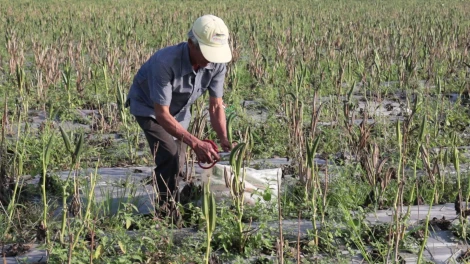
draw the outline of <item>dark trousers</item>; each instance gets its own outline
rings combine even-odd
[[[156,121],[156,120],[150,117],[145,117],[135,116],[136,120],[143,131],[149,144],[152,155],[155,159],[156,168],[154,170],[156,178],[156,186],[162,199],[166,199],[167,195],[173,195],[177,198],[176,191],[176,180],[182,171],[182,168],[185,162],[185,156],[186,144],[178,140],[176,140],[161,126]]]

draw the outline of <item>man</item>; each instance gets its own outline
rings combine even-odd
[[[163,48],[151,56],[147,62],[143,64],[135,76],[126,101],[130,107],[130,111],[135,117],[146,137],[156,164],[155,173],[157,186],[161,201],[165,200],[176,192],[176,178],[179,174],[182,160],[178,157],[184,157],[185,153],[180,153],[180,149],[185,149],[187,144],[194,151],[199,161],[203,163],[210,163],[220,160],[219,155],[210,144],[194,136],[187,131],[191,118],[190,107],[194,101],[208,91],[210,96],[209,109],[211,124],[217,135],[224,151],[229,151],[232,147],[227,138],[225,114],[222,100],[223,92],[223,87],[226,71],[226,63],[231,62],[232,56],[228,42],[229,30],[221,18],[211,15],[204,15],[197,19],[188,33],[188,40],[175,45]]]

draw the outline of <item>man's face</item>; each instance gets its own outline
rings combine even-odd
[[[188,41],[189,45],[191,62],[193,65],[197,65],[200,67],[205,67],[210,63],[204,57],[199,47],[200,46],[196,46],[191,40]]]

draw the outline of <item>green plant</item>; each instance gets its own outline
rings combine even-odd
[[[97,166],[94,173],[90,173],[89,190],[87,194],[87,201],[84,213],[84,215],[80,222],[81,222],[79,227],[75,234],[72,236],[75,238],[79,238],[85,227],[89,225],[92,215],[92,206],[94,199],[95,193],[95,189],[97,182],[97,171],[98,167]],[[71,253],[69,254],[73,254],[72,253],[80,240],[76,239],[74,241],[70,241],[70,247],[69,249]]]
[[[52,150],[52,144],[54,139],[54,135],[50,135],[49,139],[48,139],[47,143],[44,142],[42,154],[41,158],[42,166],[42,182],[41,186],[42,192],[42,198],[44,210],[43,213],[43,217],[41,225],[43,230],[45,230],[46,235],[45,240],[48,245],[50,243],[49,236],[49,232],[47,223],[48,215],[48,205],[46,187],[47,170],[49,165],[50,159],[50,154]]]
[[[239,238],[239,250],[242,251],[244,242],[244,230],[242,221],[243,215],[244,199],[245,185],[244,187],[246,173],[244,171],[244,165],[242,171],[242,166],[244,161],[247,144],[243,142],[234,147],[231,152],[230,159],[230,165],[232,166],[231,175],[232,180],[226,181],[229,182],[229,186],[236,212],[237,225]]]
[[[318,240],[317,219],[317,205],[318,201],[322,195],[322,191],[320,187],[320,181],[317,169],[314,161],[317,150],[321,137],[317,136],[313,142],[306,142],[307,150],[306,156],[307,158],[307,180],[305,184],[305,194],[306,200],[310,199],[310,203],[313,211],[312,214],[312,225],[315,230],[316,238],[315,236],[316,245],[318,245]],[[324,211],[322,211],[322,221],[324,218]],[[327,194],[323,194],[325,198]],[[325,205],[325,203],[322,204]]]
[[[401,193],[399,189],[396,193],[394,200],[393,207],[396,213],[394,219],[395,229],[392,229],[392,224],[390,227],[390,233],[393,233],[393,240],[395,247],[393,247],[395,251],[395,261],[398,257],[398,249],[397,244],[400,239],[399,236],[399,231],[401,227],[400,213],[398,213],[401,207],[400,201]],[[402,132],[399,121],[397,121],[396,126],[396,141],[398,146],[399,156],[398,160],[397,177],[397,182],[401,185],[403,178],[402,169],[402,165],[404,157],[403,152],[403,137]],[[391,253],[392,247],[391,246],[388,250],[387,257]]]
[[[9,221],[5,230],[2,234],[7,234],[11,227],[12,218],[17,205],[18,207],[19,193],[21,188],[20,184],[21,184],[20,178],[23,174],[24,164],[25,143],[20,146],[20,131],[18,128],[16,135],[16,140],[14,150],[14,154],[13,163],[16,168],[13,172],[16,177],[11,197],[8,202],[9,194],[9,188],[4,188],[4,190],[0,191],[0,203],[8,203],[7,212]],[[7,118],[7,104],[5,100],[5,106],[2,121],[2,135],[0,147],[0,173],[5,175],[0,175],[0,185],[6,186],[10,185],[11,177],[9,180],[6,172],[9,171],[9,166],[7,166],[7,155],[6,146],[5,129]],[[22,89],[24,82],[24,70],[22,73],[18,75],[18,82],[21,82],[20,87]],[[24,118],[21,112],[19,111],[17,125],[19,127]],[[25,107],[27,110],[27,105]]]
[[[136,159],[136,154],[137,144],[139,139],[139,135],[138,131],[136,127],[130,124],[130,119],[127,113],[126,108],[126,94],[123,89],[122,84],[119,83],[117,84],[116,93],[118,110],[120,115],[121,120],[123,124],[126,135],[128,152],[129,157],[131,163],[134,163]]]
[[[342,212],[345,220],[345,224],[349,230],[350,238],[351,242],[357,247],[367,263],[372,263],[373,261],[367,250],[365,242],[362,240],[361,235],[364,230],[370,230],[368,225],[364,223],[360,218],[353,217],[347,208],[343,205],[339,203],[339,208]]]
[[[60,236],[60,241],[64,244],[64,240],[66,225],[68,208],[67,203],[67,198],[69,195],[69,179],[73,172],[77,173],[79,166],[80,157],[82,153],[83,147],[84,142],[83,133],[80,134],[78,138],[74,144],[75,147],[72,151],[72,146],[68,135],[61,126],[59,127],[61,134],[67,152],[71,158],[71,164],[68,176],[62,187],[62,202],[63,206],[62,213],[62,224]],[[77,199],[78,195],[78,186],[77,188],[75,177],[74,178],[73,195],[74,199]]]
[[[205,183],[203,189],[202,211],[206,224],[207,242],[207,246],[205,258],[205,264],[209,263],[211,250],[211,244],[212,236],[214,232],[216,225],[217,220],[216,209],[216,204],[214,194],[210,190],[210,178],[208,182],[209,183]]]
[[[431,211],[435,196],[433,196],[429,205],[429,207],[425,222],[424,233],[424,238],[422,242],[421,246],[419,250],[418,257],[418,263],[421,263],[423,260],[423,253],[425,249],[429,235],[429,222]],[[434,187],[433,192],[436,193],[438,184],[436,183],[434,183]]]
[[[63,71],[62,72],[62,80],[64,87],[67,92],[67,98],[68,106],[70,107],[72,106],[71,83],[71,72],[72,70],[70,65],[67,65]]]
[[[452,157],[453,165],[457,173],[457,181],[458,195],[456,199],[456,205],[457,203],[459,208],[457,212],[459,216],[459,222],[462,229],[461,230],[461,234],[463,238],[467,238],[466,231],[467,231],[466,224],[467,223],[466,216],[464,218],[464,210],[461,209],[463,204],[463,198],[461,182],[460,165],[459,151],[457,147],[455,145],[455,134],[452,149]]]

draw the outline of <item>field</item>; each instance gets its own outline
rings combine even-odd
[[[440,263],[429,254],[428,241],[437,232],[446,232],[461,249],[454,255],[447,255],[455,262],[470,262],[470,253],[465,247],[470,237],[467,203],[470,199],[470,57],[470,4],[465,0],[431,1],[314,0],[284,1],[278,0],[256,1],[123,1],[1,0],[0,41],[0,244],[3,260],[25,257],[32,246],[47,253],[47,258],[35,263],[204,263],[402,263],[405,252],[418,263]],[[151,170],[154,165],[144,135],[124,104],[134,74],[152,53],[163,47],[183,42],[192,23],[198,16],[209,13],[221,17],[230,29],[233,59],[228,65],[224,96],[230,136],[240,144],[222,164],[230,169],[230,182],[225,189],[231,197],[220,200],[207,178],[201,179],[191,149],[186,152],[191,175],[185,179],[190,195],[165,216],[152,211],[144,213],[130,201],[138,189],[152,192],[152,184],[137,185],[124,176],[114,182],[122,200],[112,205],[115,193],[102,184],[104,176],[112,180],[117,176],[102,171],[118,171],[122,177],[130,167],[137,174]],[[251,191],[261,197],[252,204],[245,203],[245,183],[248,168],[259,170],[260,175],[273,168],[282,172],[272,186]],[[193,104],[190,131],[202,139],[217,139],[207,119],[208,94]],[[368,220],[385,212],[391,212],[388,220],[377,224]],[[445,207],[454,208],[444,219],[432,209]],[[419,216],[412,213],[420,206],[425,208]],[[292,222],[295,231],[286,228]]]

